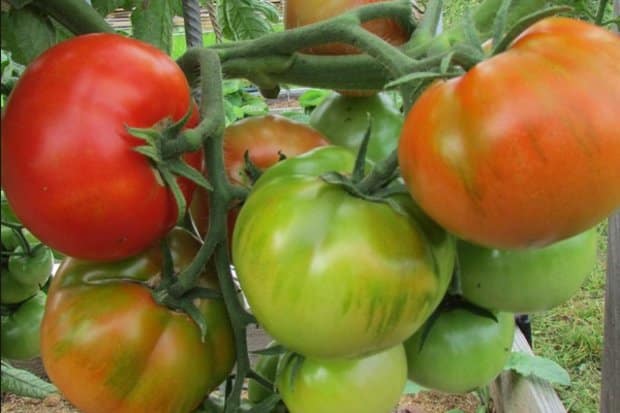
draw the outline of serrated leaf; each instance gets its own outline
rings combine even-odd
[[[56,32],[52,23],[49,18],[39,13],[31,7],[27,7],[20,9],[12,9],[8,12],[2,12],[1,17],[1,47],[11,52],[12,59],[17,62],[26,65],[48,48],[55,44],[56,40]]]
[[[168,54],[170,53],[172,42],[173,19],[174,15],[172,8],[168,0],[145,0],[139,2],[131,15],[131,19],[133,30],[133,37],[149,43],[157,47]]]
[[[556,384],[567,386],[571,383],[569,374],[565,369],[555,362],[549,359],[523,352],[512,352],[504,368],[506,370],[512,370],[525,377],[535,377]]]
[[[273,11],[267,1],[263,0],[221,0],[218,4],[218,15],[224,37],[231,40],[247,40],[256,38],[272,31],[271,23],[274,19]]]
[[[53,393],[58,393],[57,387],[45,381],[28,371],[15,368],[2,360],[1,369],[0,389],[4,392],[10,392],[22,396],[42,399]]]

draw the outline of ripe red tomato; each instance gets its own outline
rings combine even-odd
[[[360,6],[372,3],[380,2],[383,0],[327,0],[323,1],[293,0],[287,0],[285,4],[284,17],[285,28],[290,29],[318,22],[335,16]],[[408,39],[408,35],[405,29],[393,20],[387,19],[375,19],[367,22],[362,25],[364,28],[392,44],[397,45],[405,43]],[[361,52],[356,48],[346,44],[333,43],[335,44],[322,45],[309,48],[303,51],[311,54],[326,55],[356,54]]]
[[[150,127],[166,120],[179,120],[189,111],[191,99],[188,84],[180,68],[164,53],[145,43],[115,34],[93,34],[73,38],[48,49],[27,68],[9,98],[2,122],[2,179],[7,198],[16,215],[42,242],[67,255],[85,259],[102,260],[120,259],[140,252],[162,237],[176,222],[177,208],[171,193],[147,158],[132,149],[145,142],[129,135],[125,127]],[[189,200],[194,185],[185,179],[178,179],[184,194]],[[186,155],[185,160],[193,167],[200,168],[201,153]],[[187,126],[196,125],[198,118],[196,112]]]
[[[176,413],[193,411],[208,393],[227,377],[235,362],[233,333],[223,300],[196,299],[195,304],[204,317],[207,325],[206,340],[202,343],[198,327],[186,314],[169,309],[156,303],[149,288],[161,278],[163,259],[159,244],[143,253],[120,261],[105,263],[68,258],[63,261],[51,284],[41,330],[41,355],[47,374],[64,396],[82,411],[90,413]],[[179,271],[188,266],[201,244],[186,231],[176,229],[171,232],[169,240],[175,271]],[[217,279],[212,272],[201,275],[201,286],[218,289]]]
[[[268,115],[256,117],[246,118],[227,127],[224,134],[224,159],[228,178],[232,183],[242,185],[250,185],[244,172],[244,153],[248,151],[250,159],[258,168],[265,169],[277,163],[281,154],[288,157],[299,155],[316,147],[326,145],[327,142],[322,134],[305,124],[299,123],[277,115]],[[196,189],[191,207],[191,214],[201,235],[205,236],[208,226],[208,192],[200,187]],[[233,209],[229,215],[229,228],[231,232],[239,209]]]
[[[412,195],[424,210],[442,226],[464,239],[481,245],[505,249],[541,246],[575,235],[593,226],[620,206],[620,129],[617,124],[620,105],[620,36],[582,21],[565,18],[549,18],[536,23],[519,36],[507,51],[477,65],[461,77],[435,83],[417,101],[407,116],[399,146],[399,161],[402,173]]]

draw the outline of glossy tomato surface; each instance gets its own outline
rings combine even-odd
[[[576,293],[586,278],[595,267],[597,260],[597,230],[593,228],[583,233],[541,248],[533,248],[522,250],[501,250],[482,247],[463,241],[458,242],[457,247],[462,293],[467,300],[485,308],[518,313],[528,313],[547,310],[564,302]]]
[[[406,382],[407,371],[405,354],[402,344],[398,345],[378,353],[357,359],[316,360],[309,358],[300,359],[298,355],[288,354],[282,360],[278,368],[277,387],[290,413],[390,413],[399,400]]]
[[[108,263],[94,262],[68,258],[63,261],[50,286],[45,314],[41,329],[41,355],[47,374],[63,395],[80,410],[87,413],[168,413],[189,412],[196,408],[203,398],[228,376],[235,361],[232,330],[224,304],[221,300],[196,299],[195,304],[204,317],[207,325],[205,342],[201,342],[200,332],[197,326],[186,314],[169,309],[154,302],[149,286],[157,282],[161,276],[162,260],[161,246],[157,245],[141,254],[125,260]],[[186,268],[201,244],[187,232],[175,229],[169,238],[175,273]],[[199,284],[204,287],[218,288],[216,277],[210,273],[204,273]]]
[[[10,96],[2,121],[2,181],[9,203],[17,216],[41,241],[64,254],[84,259],[103,260],[121,259],[144,250],[170,230],[176,221],[177,208],[171,193],[147,158],[132,149],[145,142],[129,135],[127,127],[146,128],[180,119],[189,111],[191,98],[187,82],[180,68],[167,55],[150,45],[115,34],[91,34],[73,38],[50,48],[29,65]],[[201,162],[200,152],[185,156],[186,161],[199,170]],[[178,179],[184,194],[189,199],[193,185],[185,179]],[[196,125],[197,112],[187,125]]]
[[[321,104],[314,109],[310,118],[309,124],[325,135],[332,144],[349,148],[357,154],[370,123],[371,127],[371,134],[367,150],[367,159],[377,162],[385,158],[397,148],[403,122],[403,117],[393,99],[388,95],[384,93],[363,97],[346,96],[335,93],[326,98]]]
[[[266,171],[257,182],[241,210],[233,236],[233,261],[243,290],[258,321],[274,339],[288,349],[316,358],[354,357],[378,351],[398,344],[414,332],[431,313],[445,293],[455,259],[454,240],[440,228],[416,213],[408,195],[394,200],[402,206],[400,212],[385,203],[371,202],[351,195],[340,186],[326,183],[320,176],[329,171],[351,171],[355,157],[348,149],[337,147],[323,147],[281,162]]]
[[[345,12],[364,5],[379,2],[382,0],[287,0],[285,4],[284,19],[285,28],[290,29],[318,22],[336,16]],[[390,19],[375,19],[367,22],[362,25],[365,29],[382,38],[392,44],[397,45],[405,43],[408,39],[408,34],[398,23]],[[358,48],[345,44],[336,43],[334,44],[322,45],[309,48],[304,51],[312,54],[327,55],[354,54],[359,53]]]
[[[436,83],[424,92],[407,116],[399,144],[399,162],[402,174],[413,197],[429,215],[445,228],[466,240],[489,247],[508,249],[542,246],[578,234],[593,226],[620,206],[620,133],[617,109],[620,105],[620,36],[582,21],[556,17],[542,20],[524,31],[506,51],[475,66],[461,77]]]
[[[407,356],[408,378],[425,387],[449,393],[466,393],[488,384],[501,372],[511,352],[515,328],[514,317],[512,313],[495,313],[498,321],[472,313],[467,310],[459,308],[441,312],[436,319],[431,318],[427,323],[432,323],[429,332],[425,334],[426,324],[404,343]]]
[[[261,116],[246,118],[227,127],[224,133],[224,160],[228,179],[235,184],[249,186],[250,184],[244,172],[244,155],[247,150],[251,161],[256,167],[262,170],[274,165],[282,156],[291,157],[304,153],[316,147],[326,145],[325,137],[319,132],[305,124],[293,121],[278,115]],[[201,235],[205,236],[208,226],[208,191],[198,187],[195,192],[191,207],[191,214]],[[233,209],[229,215],[229,229],[233,228],[238,209]]]

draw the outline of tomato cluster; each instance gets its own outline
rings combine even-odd
[[[203,141],[204,159],[219,159],[222,171],[203,161],[203,151],[189,151],[175,158],[164,151],[166,139],[177,143],[214,119],[201,123],[183,70],[163,52],[136,40],[113,34],[81,35],[51,48],[29,66],[10,97],[2,123],[2,183],[9,201],[2,204],[2,356],[29,359],[40,352],[48,375],[64,395],[83,412],[191,412],[246,359],[243,328],[254,319],[274,340],[271,354],[263,356],[249,385],[249,402],[262,403],[275,391],[283,399],[275,411],[380,413],[390,411],[398,401],[407,379],[443,392],[464,393],[488,384],[502,369],[510,353],[515,329],[514,314],[544,311],[565,301],[577,290],[596,262],[596,223],[620,205],[620,140],[614,114],[620,103],[620,42],[617,36],[590,24],[564,18],[549,18],[529,27],[504,52],[486,59],[458,77],[432,83],[411,107],[402,108],[386,93],[358,97],[334,93],[313,111],[308,126],[274,114],[249,118],[216,130]],[[306,25],[372,1],[331,1],[322,9],[312,2],[287,1],[286,28]],[[396,20],[374,19],[363,26],[397,46],[410,36]],[[198,190],[188,177],[173,176],[182,194],[170,189],[170,162],[196,169],[197,176],[219,183]],[[31,235],[67,255],[49,285],[47,299],[41,289],[51,273],[52,252]],[[303,53],[338,55],[361,52],[331,44],[303,49]],[[179,279],[197,269],[195,283],[179,293]],[[248,308],[243,310],[230,271],[232,265]],[[224,196],[227,204],[218,221],[210,222]],[[177,220],[184,204],[190,205],[185,223]],[[591,50],[601,50],[595,66],[587,58]],[[41,89],[61,100],[41,99]]]

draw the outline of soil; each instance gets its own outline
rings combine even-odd
[[[476,396],[472,394],[462,396],[441,394],[433,392],[423,392],[413,396],[403,396],[398,406],[393,413],[444,413],[452,409],[458,408],[467,413],[474,413],[478,405],[478,400]],[[4,413],[81,413],[76,409],[59,395],[51,395],[43,400],[17,396],[13,394],[6,394],[2,395],[1,410]]]

